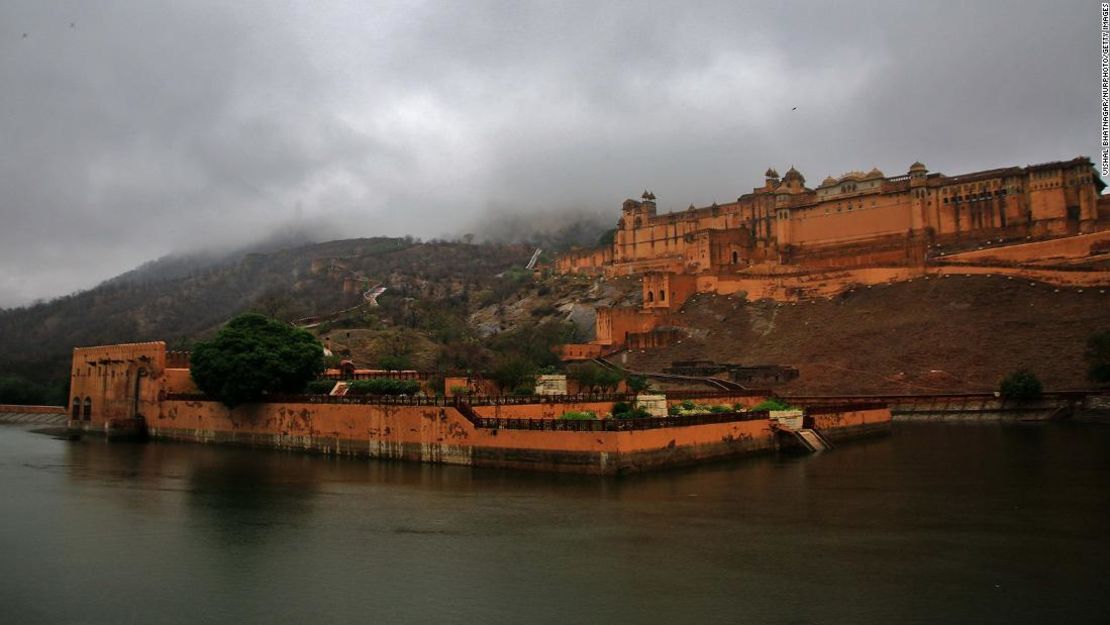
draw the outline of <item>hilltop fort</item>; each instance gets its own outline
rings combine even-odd
[[[781,178],[773,167],[766,171],[763,185],[731,202],[659,214],[655,194],[645,190],[640,200],[624,200],[611,245],[563,254],[554,263],[557,272],[598,274],[608,277],[642,275],[641,307],[598,309],[596,338],[591,344],[567,346],[566,359],[592,358],[616,347],[644,348],[667,344],[679,335],[672,328],[682,322],[668,315],[695,293],[734,294],[785,301],[833,295],[856,286],[906,280],[932,273],[989,271],[1067,285],[1102,285],[1108,280],[1102,257],[1110,248],[1110,203],[1099,196],[1105,185],[1086,156],[1066,161],[1002,168],[951,176],[931,171],[921,162],[914,162],[905,175],[887,176],[878,169],[825,178],[817,188],[806,187],[806,178],[792,166]]]

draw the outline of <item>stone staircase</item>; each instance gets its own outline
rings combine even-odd
[[[827,450],[833,447],[820,433],[813,429],[803,428],[794,431],[799,441],[812,452],[818,452]]]

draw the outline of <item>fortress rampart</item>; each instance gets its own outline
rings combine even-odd
[[[682,465],[778,449],[785,442],[767,412],[730,412],[665,418],[566,420],[557,418],[569,411],[590,410],[604,416],[617,401],[634,401],[632,395],[590,395],[559,397],[397,398],[305,396],[277,397],[232,409],[198,394],[184,379],[188,370],[165,368],[165,344],[161,342],[74,349],[70,428],[85,433],[109,433],[121,423],[141,423],[152,438],[252,446],[432,463],[599,474],[611,474]],[[891,414],[884,405],[846,406],[841,422],[828,421],[829,429],[850,428],[853,436],[887,431]],[[766,399],[766,392],[677,393],[667,399],[669,404],[691,399],[704,404],[751,407]]]

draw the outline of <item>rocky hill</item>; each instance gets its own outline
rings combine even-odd
[[[18,375],[40,383],[63,384],[68,376],[69,351],[75,346],[163,339],[175,347],[187,348],[191,341],[208,335],[231,316],[249,309],[286,319],[325,314],[361,303],[361,292],[344,292],[343,279],[353,276],[389,287],[381,300],[380,321],[403,326],[402,314],[416,325],[414,302],[427,303],[474,296],[494,300],[515,293],[518,283],[504,276],[509,269],[523,267],[533,249],[522,245],[445,243],[418,243],[409,238],[378,238],[335,241],[291,248],[268,253],[250,253],[182,271],[182,263],[165,263],[165,275],[158,275],[158,265],[105,283],[89,290],[32,306],[0,311],[0,377]],[[343,268],[313,272],[313,260],[338,259]]]
[[[746,364],[792,364],[800,370],[800,378],[780,388],[789,393],[912,393],[997,390],[1000,378],[1019,367],[1031,368],[1050,389],[1089,388],[1083,356],[1087,337],[1096,330],[1110,330],[1110,292],[1105,289],[1068,289],[994,276],[951,276],[854,290],[834,298],[793,304],[751,303],[724,296],[695,295],[680,313],[692,336],[669,348],[627,354],[627,367],[657,372],[674,360],[706,359]]]

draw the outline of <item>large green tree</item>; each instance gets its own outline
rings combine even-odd
[[[268,393],[298,393],[324,369],[323,347],[312,334],[259,314],[249,313],[236,316],[220,330],[212,341],[198,343],[191,353],[191,374],[198,387],[206,394],[230,407],[258,400]]]

